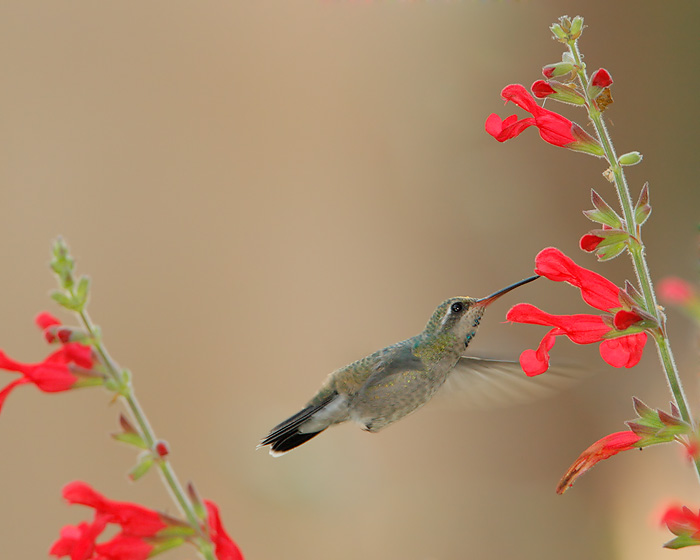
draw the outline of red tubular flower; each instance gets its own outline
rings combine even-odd
[[[165,529],[177,527],[169,522],[178,523],[154,511],[136,504],[111,500],[102,495],[83,482],[76,481],[64,486],[63,496],[69,503],[85,505],[96,510],[92,524],[84,522],[76,526],[65,526],[60,533],[60,537],[52,546],[49,553],[57,557],[70,556],[71,560],[145,560],[155,548],[155,544],[170,538],[166,531],[162,537],[159,533]],[[119,525],[121,531],[107,541],[98,544],[97,540],[109,524]]]
[[[44,392],[58,392],[70,390],[78,383],[79,377],[72,373],[69,366],[73,365],[90,370],[93,366],[92,351],[90,347],[77,343],[69,343],[63,345],[60,349],[48,356],[44,361],[34,364],[28,364],[15,361],[8,357],[4,352],[0,351],[0,369],[20,373],[22,377],[12,382],[0,391],[0,411],[6,398],[13,389],[22,384],[33,384],[40,390]]]
[[[555,337],[563,335],[578,344],[588,344],[600,342],[600,355],[607,363],[615,367],[632,367],[640,361],[647,336],[645,332],[639,332],[641,317],[634,310],[624,309],[620,299],[620,289],[601,275],[577,265],[572,260],[555,248],[546,248],[537,255],[535,273],[554,281],[563,281],[580,288],[583,300],[596,309],[607,312],[607,316],[586,314],[566,315],[551,315],[529,304],[519,304],[510,309],[506,316],[507,320],[520,323],[544,325],[553,327],[542,340],[537,350],[527,350],[522,353],[520,359],[521,366],[527,375],[534,376],[545,372],[549,365],[549,352],[554,345]],[[621,334],[632,328],[632,333]]]
[[[664,545],[667,548],[676,549],[700,544],[700,510],[697,514],[685,506],[670,506],[664,513],[661,520],[676,537]]]
[[[208,516],[209,533],[212,541],[215,546],[215,553],[218,560],[245,560],[240,550],[227,533],[224,528],[220,516],[218,506],[213,502],[208,500],[204,500]]]
[[[514,84],[505,87],[500,94],[506,102],[511,101],[533,115],[530,117],[518,120],[517,115],[512,115],[503,120],[495,113],[488,117],[485,124],[486,131],[501,143],[519,135],[522,131],[531,126],[536,126],[542,139],[553,145],[602,156],[602,149],[596,140],[589,135],[578,125],[559,114],[540,107],[535,100],[521,84]]]
[[[97,492],[84,482],[76,481],[66,485],[63,490],[63,496],[70,504],[81,504],[92,508],[109,523],[114,523],[120,525],[124,534],[135,537],[146,537],[153,536],[168,526],[159,513],[139,505],[127,502],[121,502],[110,500]]]
[[[557,486],[556,491],[559,495],[563,493],[574,484],[578,477],[587,471],[600,461],[613,456],[620,452],[636,448],[642,437],[630,431],[624,431],[611,434],[599,440],[586,449],[571,466],[562,478]]]

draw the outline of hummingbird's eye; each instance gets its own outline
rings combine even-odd
[[[460,302],[456,302],[451,305],[451,311],[456,314],[460,313],[463,309],[464,305]]]

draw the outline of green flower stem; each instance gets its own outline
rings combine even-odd
[[[661,362],[663,366],[669,386],[683,420],[694,426],[694,424],[674,359],[664,325],[665,317],[660,313],[644,253],[644,247],[641,240],[641,227],[636,222],[634,206],[623,169],[619,162],[601,112],[588,94],[589,83],[584,64],[576,40],[571,40],[566,43],[578,69],[577,74],[586,97],[588,114],[596,132],[610,166],[628,232],[633,238],[628,247],[633,261],[633,265],[646,306],[646,311],[656,318],[659,328],[653,330],[653,334]],[[698,477],[700,477],[700,458],[694,461]]]
[[[119,367],[109,354],[103,344],[95,326],[84,309],[78,312],[85,329],[93,340],[93,346],[104,364],[108,375],[119,385],[119,393],[139,426],[141,435],[151,451],[157,457],[156,445],[157,439],[140,404],[135,395],[130,382],[125,384]],[[209,537],[203,530],[199,519],[192,504],[178,479],[170,462],[165,458],[159,458],[156,462],[166,486],[191,526],[195,530],[199,540],[198,547],[200,552],[206,560],[216,560]]]

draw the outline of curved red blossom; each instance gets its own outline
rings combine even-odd
[[[559,250],[553,247],[543,249],[535,258],[535,272],[553,281],[566,282],[580,289],[582,297],[586,303],[599,310],[608,311],[621,307],[619,300],[620,289],[612,282],[601,275],[580,266]]]
[[[500,95],[506,102],[511,101],[533,115],[530,117],[518,120],[517,115],[513,115],[503,120],[495,113],[489,116],[485,124],[486,131],[500,142],[516,137],[524,130],[531,126],[536,126],[543,140],[556,146],[563,147],[569,147],[577,141],[572,131],[573,123],[566,118],[559,114],[540,107],[523,86],[519,84],[515,84],[504,87]]]
[[[587,448],[570,467],[557,485],[556,492],[561,494],[571,487],[579,477],[602,460],[609,458],[623,451],[633,449],[637,447],[642,437],[630,431],[624,431],[611,434],[599,440]]]
[[[207,511],[210,538],[215,546],[215,553],[218,560],[245,560],[240,550],[227,533],[224,528],[220,516],[218,507],[214,502],[207,500],[203,500]]]
[[[168,526],[158,512],[133,503],[115,501],[108,499],[85,483],[80,481],[76,481],[66,485],[63,490],[63,496],[69,503],[84,505],[92,508],[105,519],[107,523],[114,523],[120,525],[124,534],[135,537],[144,537],[153,536]]]
[[[544,337],[536,350],[525,350],[520,357],[520,365],[528,377],[542,374],[548,369],[550,360],[549,352],[553,346],[557,336],[566,336],[573,342],[579,344],[601,343],[599,348],[602,359],[614,367],[633,367],[640,361],[647,338],[646,332],[623,333],[630,328],[638,328],[643,319],[633,310],[624,309],[620,299],[620,289],[603,276],[579,266],[556,248],[546,248],[537,255],[535,273],[554,281],[563,281],[578,287],[584,300],[594,308],[607,312],[607,316],[587,314],[563,315],[551,315],[530,304],[517,304],[507,312],[506,319],[514,322],[554,327]]]
[[[0,369],[22,374],[22,377],[5,386],[0,392],[0,411],[9,393],[21,384],[33,384],[40,390],[44,392],[59,392],[71,389],[78,382],[78,377],[71,372],[70,366],[74,365],[86,369],[91,369],[93,365],[92,352],[91,347],[76,343],[66,343],[58,350],[51,354],[43,362],[32,364],[23,363],[12,359],[0,350]]]

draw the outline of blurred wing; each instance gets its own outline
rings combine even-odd
[[[472,408],[493,408],[526,403],[550,396],[567,387],[584,377],[583,371],[573,366],[550,367],[549,371],[537,376],[529,377],[522,371],[519,362],[471,357],[461,357],[439,392],[458,402],[460,406]]]

